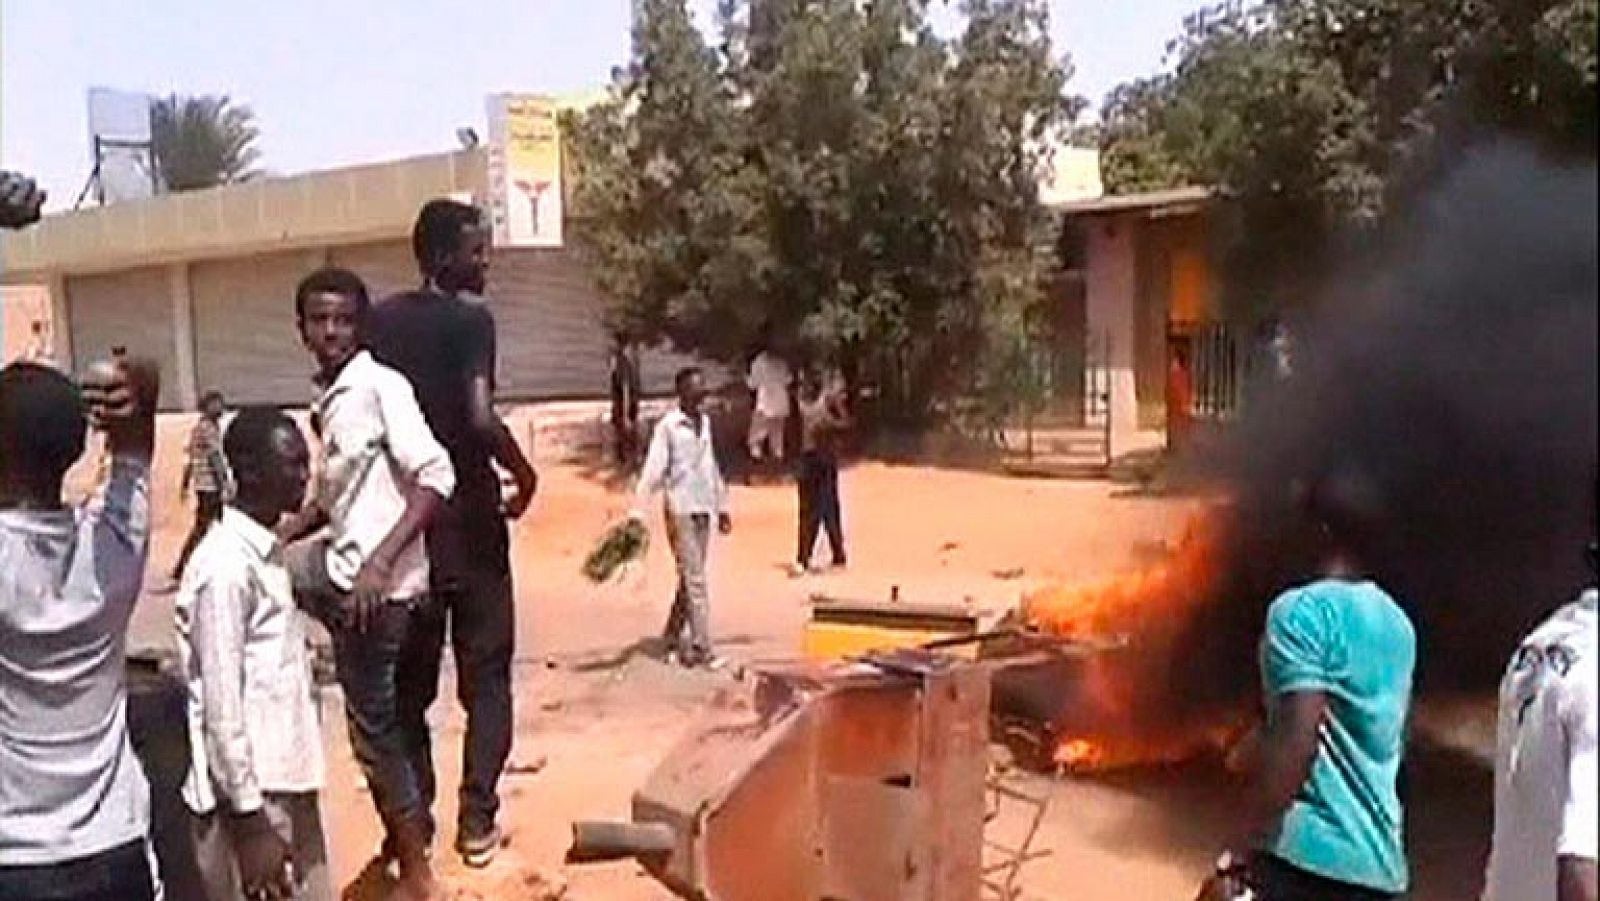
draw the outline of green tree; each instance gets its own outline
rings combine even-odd
[[[259,135],[253,111],[247,106],[235,103],[228,96],[212,95],[187,96],[174,94],[156,101],[152,109],[152,138],[157,167],[167,189],[174,192],[190,191],[248,180],[259,174],[255,166],[261,156],[256,145]]]
[[[612,318],[647,338],[661,337],[725,360],[736,361],[759,332],[807,353],[832,357],[851,374],[878,384],[892,413],[920,420],[955,396],[978,389],[986,349],[1038,297],[1042,216],[1035,191],[1044,153],[1081,104],[1065,95],[1068,68],[1052,56],[1042,0],[971,0],[963,5],[967,28],[953,41],[938,37],[928,22],[926,0],[722,0],[718,16],[719,46],[709,49],[679,0],[644,0],[637,21],[632,65],[619,77],[614,102],[568,120],[578,170],[574,206],[582,242],[596,257],[603,287],[613,300]]]
[[[1221,4],[1191,16],[1170,49],[1170,71],[1113,90],[1102,110],[1102,149],[1108,189],[1120,192],[1195,183],[1214,185],[1224,193],[1221,236],[1227,302],[1243,313],[1296,296],[1297,281],[1312,273],[1320,251],[1339,245],[1331,236],[1377,233],[1399,201],[1468,146],[1491,135],[1515,135],[1566,153],[1594,154],[1596,132],[1596,0],[1533,0],[1523,3],[1462,3],[1457,0],[1263,0]]]

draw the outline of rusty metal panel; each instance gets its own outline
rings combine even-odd
[[[829,693],[816,704],[819,718],[819,771],[830,775],[850,776],[877,781],[899,779],[908,783],[916,770],[919,735],[920,699],[916,681],[882,679],[878,684],[841,689]]]
[[[928,874],[918,867],[919,849],[923,843],[922,825],[930,799],[914,788],[861,778],[831,777],[822,781],[823,838],[822,859],[824,865],[823,898],[856,901],[903,901],[922,897]]]
[[[709,901],[816,901],[821,887],[818,826],[815,718],[810,710],[803,710],[763,738],[725,796],[708,799],[696,866],[698,879]]]
[[[954,667],[930,674],[926,677],[918,784],[927,797],[938,800],[929,806],[924,840],[930,879],[926,894],[919,896],[927,901],[978,901],[981,890],[983,833],[986,807],[985,789],[988,759],[989,676],[981,667]]]

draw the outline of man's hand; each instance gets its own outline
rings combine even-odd
[[[721,535],[729,535],[733,530],[733,522],[730,514],[724,512],[718,514],[718,529]]]
[[[17,229],[33,224],[39,220],[47,196],[32,179],[15,172],[0,171],[0,228]]]
[[[159,395],[160,373],[156,363],[148,359],[120,357],[94,364],[83,380],[83,396],[89,407],[91,422],[106,433],[108,445],[113,455],[129,454],[149,457],[153,453],[154,445],[156,405]]]
[[[375,553],[368,558],[358,573],[347,599],[346,626],[353,625],[358,632],[365,633],[375,620],[383,604],[387,603],[387,594],[392,573],[393,562]]]
[[[516,487],[508,498],[503,502],[503,510],[506,517],[512,520],[520,519],[528,510],[537,493],[538,485],[538,478],[536,472],[529,468],[521,477],[516,479]]]
[[[1558,901],[1593,901],[1600,896],[1600,888],[1597,888],[1597,869],[1595,860],[1570,856],[1559,856],[1558,861]]]
[[[291,849],[272,827],[262,811],[239,817],[234,823],[235,852],[244,894],[247,899],[259,898],[288,901],[296,896]]]

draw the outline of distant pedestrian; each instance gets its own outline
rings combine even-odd
[[[1600,627],[1596,589],[1591,586],[1575,601],[1556,611],[1525,639],[1513,656],[1501,683],[1495,781],[1495,820],[1484,901],[1594,901],[1597,897],[1597,858],[1600,854],[1600,753],[1597,749],[1600,691],[1597,687],[1597,631]]]
[[[640,437],[640,402],[642,390],[641,376],[635,348],[627,335],[619,331],[614,335],[611,359],[610,384],[611,422],[616,463],[623,472],[631,472],[638,464]]]
[[[841,394],[824,386],[823,379],[813,372],[807,372],[802,379],[798,404],[801,430],[801,451],[797,471],[799,503],[799,537],[797,555],[791,574],[800,577],[809,571],[819,530],[825,528],[832,554],[832,567],[841,569],[847,565],[839,490],[839,463],[838,448],[842,433],[849,427],[850,419]]]
[[[770,345],[770,341],[763,340],[749,367],[747,383],[753,394],[753,405],[748,435],[748,449],[751,460],[757,464],[766,459],[781,461],[786,457],[785,439],[791,410],[790,393],[793,386],[793,375],[790,366]]]
[[[190,433],[186,447],[186,458],[179,491],[186,499],[192,490],[195,500],[195,513],[193,523],[171,573],[174,583],[179,580],[190,557],[210,527],[220,518],[230,485],[230,474],[223,450],[220,423],[226,411],[225,399],[219,391],[209,391],[202,397],[200,415]]]
[[[264,896],[313,901],[334,901],[334,893],[319,806],[324,766],[317,695],[308,650],[308,621],[296,606],[275,529],[283,517],[300,509],[308,480],[309,456],[306,443],[292,420],[269,407],[241,411],[228,428],[224,447],[237,479],[237,492],[198,548],[184,576],[175,611],[179,665],[187,686],[188,727],[191,764],[181,792],[189,811],[197,863],[209,900],[220,901]]]
[[[707,561],[714,517],[717,530],[725,536],[732,531],[727,489],[714,452],[711,423],[703,408],[707,394],[702,371],[693,367],[680,370],[675,379],[678,403],[655,427],[637,487],[632,517],[643,522],[645,505],[654,493],[665,492],[665,517],[667,533],[677,567],[677,585],[669,618],[663,633],[670,655],[687,667],[721,668],[722,662],[714,655],[710,633]]]
[[[1260,654],[1267,715],[1248,760],[1249,788],[1238,804],[1239,824],[1232,843],[1219,859],[1208,897],[1268,901],[1382,901],[1403,896],[1410,884],[1398,779],[1404,749],[1416,653],[1415,631],[1403,609],[1368,575],[1379,503],[1370,485],[1355,473],[1339,473],[1313,484],[1305,499],[1306,524],[1320,541],[1317,578],[1282,593],[1269,608]]]

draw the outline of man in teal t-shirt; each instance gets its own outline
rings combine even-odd
[[[1306,511],[1322,544],[1318,579],[1282,593],[1270,607],[1259,653],[1267,714],[1238,841],[1219,863],[1220,874],[1251,886],[1258,901],[1334,901],[1394,898],[1408,890],[1409,876],[1403,844],[1403,815],[1396,785],[1404,747],[1416,652],[1415,633],[1407,615],[1383,589],[1367,578],[1361,563],[1376,514],[1370,488],[1355,476],[1343,475],[1321,481],[1308,493]]]

